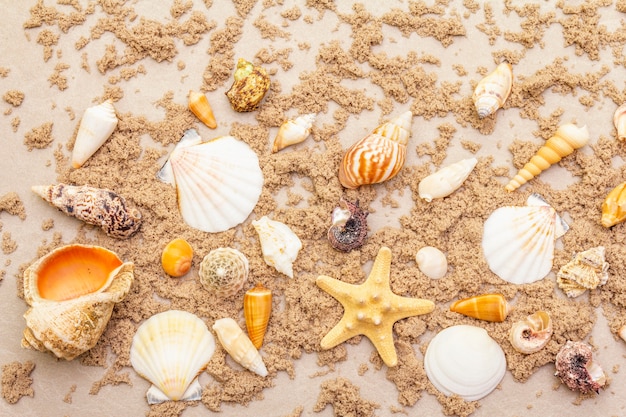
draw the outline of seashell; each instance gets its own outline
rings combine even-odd
[[[215,321],[212,328],[216,333],[221,344],[228,353],[234,360],[245,368],[263,377],[267,376],[268,372],[260,354],[251,341],[246,335],[235,321],[231,318],[223,318]]]
[[[495,113],[498,109],[502,107],[510,94],[512,89],[513,77],[512,66],[507,62],[501,62],[494,71],[486,76],[477,84],[472,97],[474,103],[479,117],[483,118]]]
[[[146,393],[148,404],[155,404],[167,401],[187,401],[200,400],[202,395],[202,388],[198,380],[198,375],[205,369],[215,350],[215,339],[202,319],[189,312],[176,310],[169,310],[152,316],[139,326],[133,338],[130,350],[130,361],[132,366],[138,374],[153,384]]]
[[[444,253],[440,250],[431,246],[426,246],[417,251],[416,256],[415,256],[418,267],[423,274],[432,279],[441,279],[447,272],[448,268],[447,259]]]
[[[255,287],[247,291],[244,295],[243,301],[244,311],[244,317],[246,322],[246,326],[249,337],[256,349],[260,349],[263,343],[264,336],[266,331],[271,313],[272,305],[272,292],[260,283],[257,283]]]
[[[412,113],[408,111],[399,116],[379,126],[370,134],[354,144],[346,151],[339,168],[339,180],[344,187],[353,189],[365,184],[373,184],[385,181],[395,176],[403,166],[406,154],[406,146],[411,134]]]
[[[110,319],[115,304],[123,300],[127,294],[133,281],[133,263],[121,261],[115,253],[104,248],[95,246],[73,244],[58,248],[34,262],[24,271],[24,299],[30,307],[24,315],[26,326],[23,334],[22,347],[29,347],[42,351],[49,351],[59,358],[70,360],[94,347]]]
[[[450,305],[450,311],[459,313],[469,317],[492,322],[503,322],[511,310],[510,306],[502,294],[485,294],[458,300]]]
[[[176,186],[179,208],[184,221],[191,227],[207,232],[215,233],[225,231],[245,221],[258,202],[263,187],[263,176],[256,153],[244,142],[230,136],[223,136],[204,143],[196,131],[190,128],[184,135],[171,153],[167,161],[156,176],[162,181]]]
[[[205,94],[204,94],[190,90],[188,96],[188,106],[190,111],[201,121],[208,127],[214,130],[217,126],[216,120],[211,106]]]
[[[606,375],[600,366],[592,358],[592,347],[583,342],[568,341],[557,354],[555,363],[556,369],[555,376],[559,377],[564,384],[572,391],[579,391],[584,394],[588,394],[592,392],[599,393],[599,389],[603,387],[607,383],[607,379]]]
[[[622,141],[626,140],[626,103],[621,104],[615,111],[613,119],[614,125],[617,130],[617,136],[618,140]]]
[[[552,322],[548,313],[544,311],[538,311],[521,321],[514,323],[509,332],[509,339],[514,349],[521,353],[528,354],[536,352],[540,350],[547,344],[551,337],[553,332]]]
[[[80,168],[106,141],[111,136],[117,125],[118,121],[112,101],[109,99],[98,105],[90,107],[86,109],[81,120],[72,152],[72,168]]]
[[[302,247],[302,243],[296,234],[286,225],[278,221],[270,220],[266,215],[257,220],[253,221],[252,224],[256,230],[259,236],[262,251],[265,262],[270,266],[274,267],[277,271],[286,275],[290,278],[293,278],[293,263]]]
[[[623,340],[626,341],[626,325],[624,325],[619,329],[618,333],[619,337]]]
[[[168,243],[162,252],[161,259],[162,267],[167,274],[173,277],[180,277],[186,274],[190,270],[193,256],[193,250],[190,244],[185,240],[181,238],[176,238]]]
[[[230,102],[232,108],[238,112],[246,112],[255,110],[270,87],[270,79],[265,69],[259,66],[257,66],[239,57],[234,75],[234,83],[226,93],[226,95]]]
[[[468,158],[449,165],[422,179],[418,186],[418,192],[421,198],[429,202],[434,198],[442,198],[448,196],[458,189],[467,178],[477,164],[477,158]]]
[[[608,272],[609,264],[605,260],[605,248],[601,245],[576,254],[573,259],[562,267],[557,274],[557,285],[564,291],[568,297],[577,297],[581,295],[589,289],[594,289],[606,283],[608,279]]]
[[[503,351],[499,344],[488,335],[487,331],[479,327],[467,325],[455,325],[440,331],[429,343],[424,358],[424,367],[429,381],[441,392],[447,396],[458,395],[466,401],[475,401],[484,397],[494,390],[504,377],[506,370],[506,359]]]
[[[505,206],[494,211],[485,222],[482,241],[482,251],[491,271],[507,282],[518,284],[531,283],[543,278],[551,271],[554,254],[555,241],[565,233],[569,227],[556,213],[554,209],[537,194],[532,194],[527,200],[527,206]]]
[[[367,236],[367,217],[369,213],[360,208],[358,200],[354,203],[341,199],[338,207],[334,209],[331,217],[332,223],[327,234],[328,239],[332,247],[341,251],[348,252],[362,246]]]
[[[274,153],[288,146],[303,142],[310,134],[316,115],[312,113],[299,116],[294,120],[287,120],[280,126],[279,131],[274,141],[272,151]]]
[[[623,182],[613,189],[606,197],[602,205],[602,213],[601,222],[604,227],[608,228],[625,220],[626,218],[626,192],[624,192],[626,186],[626,182]]]
[[[138,209],[126,202],[125,198],[110,190],[86,186],[74,186],[61,183],[56,185],[42,186],[33,186],[32,190],[46,201],[66,214],[93,225],[98,226],[109,236],[122,239],[128,238],[138,230],[141,224],[141,214]]]
[[[580,128],[573,124],[564,124],[559,127],[553,136],[546,141],[546,142],[523,168],[519,170],[515,177],[504,187],[507,191],[512,192],[554,164],[558,162],[564,157],[572,153],[573,151],[582,147],[589,141],[589,133],[586,125]]]
[[[231,248],[219,248],[211,251],[204,257],[200,265],[199,272],[200,282],[207,291],[213,292],[222,297],[227,297],[234,296],[238,291],[242,289],[247,279],[249,271],[248,264],[248,259],[238,250]]]

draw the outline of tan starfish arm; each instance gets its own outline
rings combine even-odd
[[[330,349],[355,336],[361,334],[359,327],[354,325],[348,317],[344,316],[323,338],[320,343],[321,349]]]
[[[367,329],[363,333],[373,344],[384,363],[389,367],[393,367],[397,365],[397,355],[394,343],[393,332],[393,322],[387,322],[378,327]]]
[[[320,275],[316,280],[316,284],[323,290],[332,296],[339,301],[346,307],[344,302],[355,290],[356,286],[333,278],[328,276]]]
[[[403,297],[394,294],[391,300],[392,310],[388,315],[395,321],[412,316],[426,314],[430,313],[434,310],[435,306],[434,302],[426,299],[411,298]]]

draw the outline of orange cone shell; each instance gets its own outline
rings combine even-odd
[[[505,320],[511,309],[503,295],[499,294],[485,294],[456,301],[450,306],[450,310],[467,316],[482,320],[493,322],[501,322]]]
[[[264,337],[268,324],[271,313],[272,303],[272,292],[260,283],[257,283],[255,287],[247,291],[244,296],[244,316],[249,337],[255,347],[259,350],[262,345]]]
[[[217,126],[216,120],[212,109],[205,94],[203,94],[198,92],[190,91],[188,97],[188,105],[190,110],[207,126],[212,129],[215,129]]]

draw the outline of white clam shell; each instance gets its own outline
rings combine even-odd
[[[567,224],[558,216],[555,210],[536,194],[529,196],[526,206],[510,206],[502,207],[494,211],[485,222],[483,231],[482,246],[483,253],[491,271],[507,282],[518,284],[522,284],[534,282],[543,278],[550,272],[553,263],[555,240],[563,235],[568,228]]]
[[[421,272],[431,279],[441,279],[447,272],[448,266],[447,259],[444,253],[437,248],[431,246],[427,246],[420,249],[416,254],[416,262]]]
[[[112,101],[109,99],[98,105],[87,108],[81,120],[74,145],[72,156],[72,164],[73,168],[79,168],[99,149],[110,136],[117,126],[118,121]]]
[[[302,115],[293,120],[289,119],[282,124],[274,141],[272,152],[276,152],[288,146],[303,142],[309,135],[316,117],[317,116],[313,113]]]
[[[190,129],[183,136],[158,174],[159,180],[176,185],[179,209],[184,220],[190,226],[203,231],[214,233],[225,231],[245,221],[256,205],[262,191],[263,177],[257,155],[246,143],[231,136],[223,136],[203,143],[196,130]]]
[[[302,243],[296,234],[285,224],[277,221],[271,220],[266,216],[264,216],[258,220],[253,221],[252,224],[258,233],[265,262],[287,276],[293,279],[293,263],[302,247]]]
[[[267,375],[268,372],[260,354],[249,338],[232,318],[223,318],[215,321],[212,328],[216,333],[221,344],[234,360],[245,368],[263,377]]]
[[[215,350],[215,339],[203,321],[192,313],[176,310],[171,310],[152,316],[139,327],[133,339],[130,351],[130,360],[134,370],[153,384],[147,392],[148,404],[154,404],[170,400],[179,401],[200,400],[202,389],[196,377],[207,365]]]
[[[436,198],[442,198],[448,196],[458,189],[467,178],[477,164],[477,158],[468,158],[449,165],[422,179],[418,186],[418,192],[421,198],[429,202]]]
[[[496,341],[491,338],[485,330],[479,327],[467,325],[458,325],[449,327],[441,331],[430,341],[424,357],[424,365],[427,376],[432,384],[440,391],[448,396],[456,394],[468,401],[474,401],[483,398],[496,388],[506,373],[506,360],[503,350]]]

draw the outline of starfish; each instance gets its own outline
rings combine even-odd
[[[434,303],[430,300],[402,297],[393,293],[390,288],[391,250],[383,246],[378,253],[371,271],[366,281],[359,285],[354,285],[326,276],[322,275],[317,278],[316,282],[319,287],[339,301],[344,306],[344,315],[338,324],[322,339],[321,344],[322,349],[329,349],[357,335],[364,335],[371,341],[386,365],[392,367],[397,365],[397,355],[393,340],[393,326],[396,321],[412,316],[430,313],[434,310]]]

